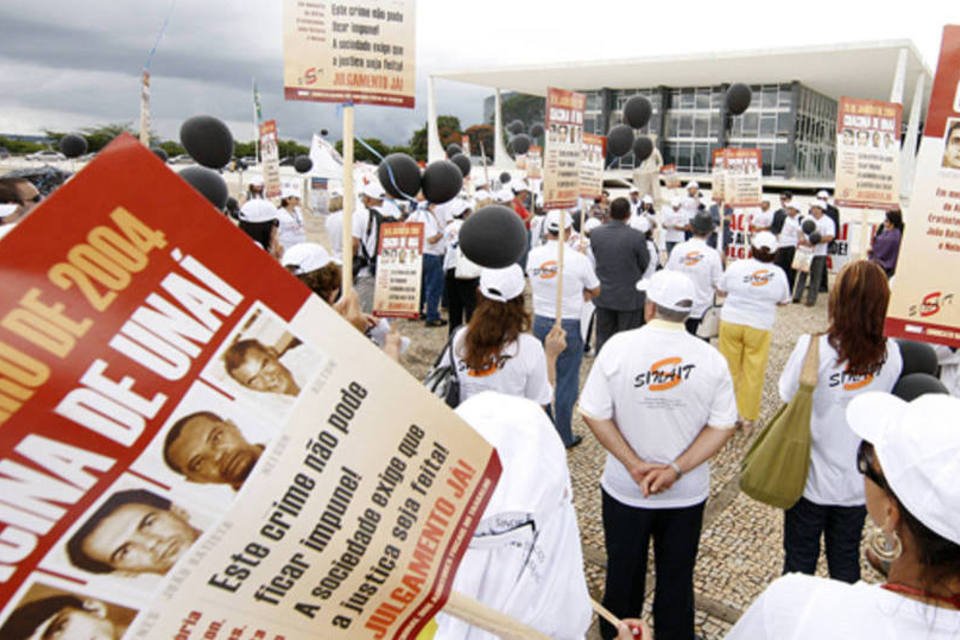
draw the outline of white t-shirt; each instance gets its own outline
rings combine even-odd
[[[814,220],[817,225],[817,232],[823,237],[836,235],[836,228],[832,219],[824,213],[819,220],[811,216],[809,219]],[[827,256],[828,242],[820,242],[814,248],[814,256]]]
[[[689,240],[676,245],[671,252],[667,264],[667,268],[682,272],[689,276],[695,285],[696,297],[690,314],[690,318],[701,318],[706,310],[713,304],[715,291],[723,272],[722,262],[718,251],[708,246],[704,240],[700,238],[694,237]]]
[[[617,333],[608,340],[595,360],[579,399],[580,412],[595,419],[612,419],[633,451],[643,460],[655,463],[669,463],[682,454],[707,425],[718,428],[733,428],[737,418],[737,410],[731,377],[726,360],[716,349],[685,331],[682,324],[654,320],[640,328]],[[625,505],[650,508],[670,508],[692,506],[705,500],[709,492],[709,466],[705,463],[687,472],[668,491],[645,498],[641,489],[620,461],[608,453],[601,484],[606,492]]]
[[[683,209],[675,210],[671,207],[667,207],[661,214],[665,229],[664,238],[664,242],[682,242],[685,238],[685,234],[683,229],[674,229],[673,226],[683,226],[687,225],[688,221],[686,214]]]
[[[902,369],[902,361],[898,345],[889,338],[886,343],[886,360],[878,372],[865,376],[852,376],[845,372],[846,366],[837,364],[837,353],[829,343],[826,334],[819,337],[819,364],[818,383],[814,390],[811,423],[812,442],[810,467],[803,496],[814,503],[822,505],[853,506],[865,504],[863,477],[857,470],[856,453],[861,439],[849,427],[846,420],[846,409],[849,402],[858,395],[870,391],[890,392],[895,385]],[[779,395],[788,403],[799,387],[799,379],[810,336],[804,334],[799,339],[781,374],[779,381]]]
[[[556,315],[556,302],[558,255],[558,241],[549,239],[546,244],[536,247],[529,252],[527,260],[527,267],[533,298],[534,314],[553,319]],[[583,296],[584,289],[595,289],[601,285],[587,257],[579,252],[566,247],[564,253],[562,319],[579,319],[584,301]]]
[[[952,640],[960,636],[960,612],[925,604],[873,585],[860,582],[852,585],[838,581],[800,574],[789,574],[775,580],[752,604],[726,636],[726,640],[891,640],[915,639],[920,640]]]
[[[342,250],[343,244],[342,240],[343,218],[343,210],[328,214],[325,223],[325,228],[330,246],[331,254],[338,259],[342,259]]]
[[[445,228],[443,242],[447,250],[444,255],[443,267],[444,271],[455,268],[459,249],[459,232],[463,223],[463,219],[453,219]]]
[[[376,220],[374,220],[372,228],[370,228],[370,212],[366,207],[359,205],[352,214],[352,237],[360,240],[361,245],[366,248],[367,254],[372,260],[376,260],[377,250],[378,250],[377,241],[378,232]],[[363,267],[358,275],[370,275],[371,271],[369,267]],[[356,253],[362,255],[362,249],[358,249]]]
[[[648,265],[641,278],[643,280],[648,280],[656,271],[659,264],[659,252],[654,242],[648,239],[647,242],[647,247],[649,258]]]
[[[753,258],[734,261],[720,278],[719,289],[727,293],[727,297],[721,309],[721,320],[727,323],[743,325],[765,330],[772,330],[776,317],[776,304],[789,302],[791,294],[786,276],[781,268],[771,263],[763,263]]]
[[[794,216],[786,215],[784,219],[783,226],[778,237],[778,242],[781,247],[791,246],[795,247],[798,243],[798,238],[800,233],[801,217],[799,214]]]
[[[483,371],[470,370],[462,359],[463,351],[463,343],[467,328],[458,331],[453,341],[456,366],[461,389],[460,398],[461,402],[478,393],[489,390],[527,398],[541,405],[551,404],[553,397],[553,391],[547,375],[546,357],[542,344],[534,336],[524,333],[519,335],[518,340],[505,346],[502,350],[497,365]]]
[[[280,244],[285,248],[289,248],[300,243],[306,242],[307,238],[302,215],[299,206],[292,212],[282,207],[277,209],[277,216],[279,224],[278,232]]]
[[[681,205],[680,210],[684,215],[685,222],[689,223],[699,210],[700,201],[698,197],[693,197],[686,195],[681,198]]]
[[[956,397],[960,397],[960,350],[954,350],[944,345],[933,345],[934,349],[937,354],[938,360],[940,367],[940,380],[948,390],[950,394]]]
[[[443,256],[445,252],[445,238],[442,236],[436,243],[431,243],[428,239],[439,233],[443,233],[446,226],[444,216],[428,209],[419,209],[408,218],[408,222],[416,222],[423,223],[424,227],[423,240],[424,238],[424,254],[438,256]]]
[[[773,220],[773,212],[769,210],[765,212],[761,209],[758,208],[753,210],[751,222],[751,225],[759,230],[769,230]]]

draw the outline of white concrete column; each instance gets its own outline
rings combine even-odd
[[[428,75],[427,82],[427,151],[428,163],[444,159],[446,155],[440,140],[438,131],[436,99],[434,84],[434,78]]]
[[[919,131],[919,123],[923,106],[925,86],[925,75],[922,69],[917,78],[903,147],[901,148],[900,167],[901,178],[900,183],[900,195],[902,204],[906,206],[911,195],[916,167],[916,159],[917,139]]]
[[[510,158],[503,140],[503,126],[501,106],[501,93],[499,87],[495,92],[495,104],[494,109],[495,113],[494,134],[494,152],[495,158],[494,167],[499,169],[510,170],[516,168]]]
[[[903,104],[903,97],[905,81],[908,52],[906,48],[902,48],[899,52],[897,65],[891,90],[889,102],[899,103]]]

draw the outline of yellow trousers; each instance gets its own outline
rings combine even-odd
[[[743,420],[755,420],[759,417],[768,356],[773,332],[744,325],[720,322],[718,349],[727,360],[732,377],[739,414]]]

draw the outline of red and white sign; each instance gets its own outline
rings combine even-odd
[[[555,88],[548,88],[546,108],[543,196],[545,209],[567,209],[576,206],[579,191],[580,169],[583,138],[583,120],[586,101],[586,95]]]
[[[837,126],[836,179],[835,198],[838,206],[884,209],[899,208],[900,174],[899,163],[902,105],[895,103],[841,97],[838,108]]]
[[[379,241],[373,312],[377,317],[391,317],[418,318],[420,311],[424,223],[408,222],[406,223],[383,223],[381,228]]]
[[[269,198],[279,197],[282,192],[282,187],[279,166],[279,141],[276,120],[269,120],[260,124],[260,149],[264,188],[264,195]]]

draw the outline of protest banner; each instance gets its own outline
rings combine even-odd
[[[729,243],[724,246],[724,252],[728,260],[744,259],[750,256],[749,224],[752,213],[750,210],[735,209],[730,217],[730,226],[731,238]]]
[[[605,155],[605,137],[598,134],[584,133],[580,159],[579,174],[579,197],[592,199],[602,196],[603,180],[603,166]]]
[[[283,0],[284,92],[286,99],[406,107],[415,107],[415,0],[393,0],[386,4],[376,0],[356,0],[348,4],[323,0]]]
[[[0,302],[0,464],[5,499],[0,514],[0,637],[50,624],[63,608],[90,601],[102,614],[115,638],[410,638],[443,604],[457,565],[499,474],[499,460],[489,445],[327,304],[301,284],[130,135],[121,136],[0,241],[0,266],[6,293]]]
[[[954,347],[960,346],[960,279],[956,276],[960,268],[960,90],[960,25],[947,25],[944,30],[937,71],[933,83],[924,132],[917,159],[915,180],[909,207],[904,218],[905,231],[902,240],[884,332],[889,336],[942,344]]]
[[[543,167],[543,197],[545,209],[567,209],[575,206],[579,192],[579,180],[583,135],[583,118],[586,101],[586,95],[550,87],[548,91],[546,107],[546,137]]]
[[[762,155],[760,149],[723,148],[715,151],[714,159],[715,165],[719,161],[723,177],[723,184],[722,189],[725,203],[733,207],[740,207],[759,206],[762,200]]]
[[[526,178],[529,180],[537,180],[542,179],[543,174],[542,169],[542,148],[536,145],[531,145],[526,156]]]
[[[902,105],[874,100],[857,99],[843,96],[839,100],[836,131],[837,146],[836,150],[835,197],[837,206],[886,209],[899,207],[899,166]]]
[[[271,198],[280,196],[282,192],[279,161],[279,141],[276,120],[268,120],[259,125],[259,141],[261,157],[262,173],[265,197]]]
[[[386,223],[382,225],[379,243],[373,313],[377,317],[393,317],[418,318],[420,310],[424,224],[415,222],[405,223]]]

